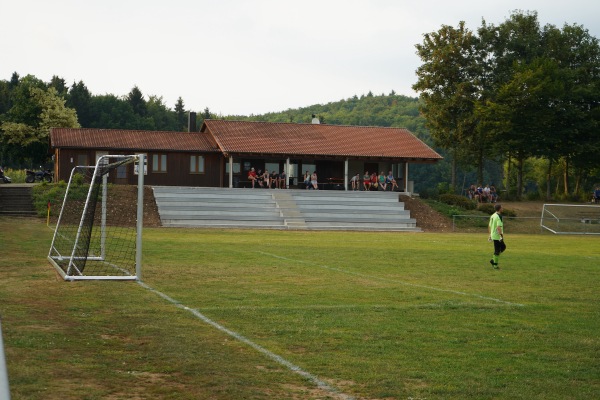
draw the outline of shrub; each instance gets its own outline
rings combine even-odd
[[[456,206],[468,210],[472,210],[476,208],[476,204],[474,202],[463,196],[454,194],[443,194],[438,197],[440,202],[450,205]]]
[[[485,213],[489,215],[493,214],[495,212],[494,205],[494,204],[487,203],[483,203],[478,206],[478,210]]]
[[[495,211],[494,204],[486,203],[484,203],[479,205],[478,210],[489,215],[493,214]],[[509,209],[503,208],[503,210],[502,215],[508,217],[516,217],[517,215],[515,211]]]
[[[454,207],[451,207],[448,211],[448,216],[452,218],[452,217],[456,215],[460,215],[462,214],[461,210]]]

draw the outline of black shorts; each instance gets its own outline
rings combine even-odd
[[[494,240],[494,254],[497,255],[498,255],[506,250],[506,245],[504,241],[505,240]]]

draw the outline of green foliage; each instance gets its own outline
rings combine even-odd
[[[40,216],[46,216],[47,204],[51,203],[52,214],[57,216],[60,211],[67,187],[67,182],[61,181],[54,184],[50,184],[43,182],[33,187],[33,195],[34,205],[36,210]],[[83,200],[87,199],[89,188],[89,184],[85,183],[83,175],[79,174],[75,174],[71,184],[69,198],[75,200]]]
[[[424,120],[419,111],[419,99],[395,94],[383,95],[360,96],[360,98],[356,95],[350,98],[325,104],[318,104],[301,108],[255,116],[231,116],[227,119],[235,119],[272,122],[310,123],[314,113],[322,123],[341,125],[370,126],[399,127],[407,128],[421,139],[432,144]]]
[[[566,165],[575,164],[576,168],[572,172],[565,166],[564,177],[575,172],[582,179],[597,167],[596,156],[600,150],[600,139],[596,129],[600,122],[600,46],[598,40],[580,25],[566,25],[561,29],[549,24],[541,26],[536,12],[515,11],[498,26],[484,23],[475,33],[467,29],[462,21],[457,28],[444,25],[438,31],[425,34],[423,43],[416,46],[423,63],[417,71],[418,81],[413,88],[421,93],[422,111],[436,143],[444,147],[457,163],[471,163],[478,168],[477,182],[483,183],[483,169],[485,158],[495,159],[512,158],[516,167],[515,196],[520,199],[525,188],[524,164],[529,157],[538,157],[555,161],[564,158]],[[573,190],[573,186],[566,182],[567,191]]]
[[[463,209],[467,210],[471,210],[476,209],[476,204],[471,200],[463,196],[449,193],[444,193],[446,194],[441,194],[438,198],[439,201],[446,204],[451,205],[457,206]]]
[[[492,215],[495,211],[494,204],[488,203],[482,203],[484,204],[479,204],[477,208],[480,211],[485,213],[489,215]]]
[[[484,213],[488,215],[492,215],[496,210],[495,209],[495,204],[489,203],[482,203],[484,204],[479,204],[477,208],[478,210],[479,211]],[[502,215],[508,217],[517,217],[517,213],[515,211],[503,207]]]
[[[27,157],[32,165],[45,164],[48,158],[48,142],[49,132],[52,127],[79,127],[75,111],[65,106],[65,101],[54,86],[47,87],[44,83],[31,76],[27,76],[21,80],[11,93],[12,106],[4,116],[0,116],[0,143],[10,147],[9,154],[19,158],[22,163]],[[60,87],[60,82],[53,80],[53,84]]]
[[[8,169],[4,169],[5,175],[11,178],[13,184],[14,183],[25,183],[26,174],[26,170],[20,169],[16,169],[6,168]]]

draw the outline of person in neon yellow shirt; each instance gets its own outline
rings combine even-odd
[[[498,263],[500,254],[505,251],[506,247],[503,236],[503,222],[501,214],[503,210],[500,204],[494,205],[495,213],[491,215],[488,226],[489,240],[494,242],[494,253],[490,262],[490,263],[494,269],[499,269]]]

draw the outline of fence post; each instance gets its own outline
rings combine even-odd
[[[4,347],[2,338],[1,317],[0,320],[0,400],[10,400],[10,394],[9,387],[8,376],[5,358],[4,353]]]

